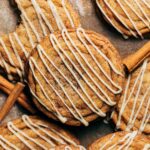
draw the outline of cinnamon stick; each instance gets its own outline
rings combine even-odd
[[[36,111],[35,110],[29,103],[25,94],[21,93],[17,99],[17,102],[23,107],[30,112],[30,113],[35,114]],[[9,95],[14,88],[15,86],[11,83],[1,76],[0,77],[0,90],[1,90],[7,94]]]
[[[0,111],[0,123],[2,121],[11,109],[16,101],[18,96],[20,95],[25,86],[26,85],[22,85],[24,84],[18,82],[11,93],[2,107]]]
[[[124,65],[126,66],[129,72],[133,71],[142,61],[143,63],[143,60],[150,56],[150,41],[148,42],[141,48],[136,52],[133,54],[129,56],[123,60]]]

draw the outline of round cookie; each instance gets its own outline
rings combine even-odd
[[[13,149],[17,150],[21,149],[44,150],[50,149],[56,146],[64,144],[72,144],[76,147],[79,143],[77,139],[69,133],[68,132],[53,124],[46,121],[42,120],[35,116],[31,117],[26,115],[25,114],[22,118],[9,122],[5,125],[2,125],[0,128],[0,149]]]
[[[84,147],[79,145],[80,146],[68,145],[59,145],[61,146],[56,146],[56,147],[49,149],[52,150],[86,150]]]
[[[149,137],[147,137],[141,134],[138,134],[137,131],[133,131],[135,132],[118,132],[111,134],[105,136],[97,140],[89,146],[88,150],[117,150],[115,149],[122,150],[126,149],[131,150],[136,150],[134,149],[143,150],[148,150],[150,147],[150,141]]]
[[[119,96],[122,91],[122,85],[124,80],[123,73],[123,68],[121,60],[119,54],[109,41],[104,37],[92,31],[88,31],[81,28],[74,30],[68,30],[64,29],[61,33],[56,33],[50,35],[42,41],[32,53],[29,59],[28,73],[28,83],[31,92],[33,96],[34,101],[37,107],[45,114],[49,117],[55,119],[59,120],[64,123],[75,126],[77,126],[84,124],[86,127],[90,121],[95,120],[98,116],[104,117],[111,107],[115,105]]]
[[[80,23],[78,16],[74,11],[68,0],[13,0],[14,2],[13,6],[17,7],[20,12],[20,16],[21,20],[15,32],[5,35],[1,36],[0,39],[0,66],[4,71],[4,72],[8,74],[8,78],[11,80],[23,79],[24,75],[24,65],[31,51],[37,44],[39,42],[46,36],[55,31],[64,29],[65,28],[72,28],[77,27],[81,24]]]
[[[150,27],[149,23],[150,19],[150,0],[129,0],[131,1],[125,0],[96,0],[97,5],[103,14],[106,20],[119,32],[126,38],[130,36],[139,37],[144,38],[143,35],[147,33],[148,35],[150,32]]]
[[[121,98],[121,99],[117,105],[115,110],[113,114],[112,113],[112,117],[116,125],[117,129],[120,129],[128,131],[139,130],[139,132],[142,132],[146,134],[150,134],[150,58],[147,58],[142,65],[138,68],[130,75],[129,76],[126,82],[126,84],[124,92]]]

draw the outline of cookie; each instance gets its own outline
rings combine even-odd
[[[129,0],[131,1],[125,0],[102,0],[96,0],[97,5],[107,21],[120,33],[126,38],[131,37],[129,36],[137,37],[135,38],[140,37],[143,39],[144,37],[143,35],[147,33],[148,35],[150,32],[150,27],[149,23],[150,19],[150,1],[148,0]]]
[[[29,59],[28,66],[29,70],[27,71],[28,77],[28,83],[31,92],[33,96],[34,101],[37,107],[45,114],[49,117],[70,125],[78,126],[82,124],[86,126],[88,125],[90,121],[94,120],[100,116],[105,117],[110,108],[115,105],[122,91],[122,85],[124,80],[122,63],[119,55],[117,51],[108,40],[104,37],[92,31],[85,30],[80,28],[73,30],[67,30],[65,29],[60,33],[51,34],[42,41],[32,53]]]
[[[56,147],[49,149],[52,150],[86,150],[83,146],[79,146],[67,145],[59,145],[61,146],[56,146]]]
[[[0,67],[8,74],[8,78],[11,80],[15,80],[24,78],[24,65],[31,51],[37,44],[39,42],[46,36],[55,31],[64,29],[65,28],[71,28],[78,27],[80,24],[78,16],[74,11],[68,0],[15,0],[16,6],[19,10],[21,14],[20,15],[21,21],[17,28],[15,32],[5,35],[4,35],[0,37]]]
[[[131,150],[136,150],[134,149],[143,150],[148,150],[150,147],[150,138],[138,133],[139,132],[136,131],[132,132],[118,132],[111,134],[105,136],[97,140],[89,146],[88,150],[117,150],[115,149],[124,150],[126,149]]]
[[[113,114],[112,113],[112,117],[116,125],[117,129],[120,129],[128,131],[138,130],[140,133],[142,132],[146,134],[150,134],[150,58],[149,58],[145,60],[143,64],[139,67],[130,75],[126,81],[126,84],[124,92]]]
[[[61,128],[53,124],[46,121],[42,120],[37,117],[32,117],[25,115],[21,118],[11,122],[8,122],[7,124],[0,127],[0,148],[1,150],[6,149],[13,149],[17,150],[22,149],[43,150],[51,149],[52,148],[59,145],[66,144],[64,145],[70,144],[76,146],[79,144],[78,140],[73,136],[69,133]]]

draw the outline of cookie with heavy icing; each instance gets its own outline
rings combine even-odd
[[[140,37],[143,39],[143,35],[146,33],[150,34],[150,24],[149,26],[150,20],[150,0],[129,0],[131,1],[125,0],[96,0],[97,5],[103,14],[106,20],[119,32],[126,38],[129,36]]]
[[[56,147],[49,149],[52,150],[86,150],[83,146],[77,145],[78,146],[72,145],[59,145],[61,146],[56,146]]]
[[[56,146],[64,144],[67,145],[67,144],[77,146],[79,143],[77,139],[69,133],[63,129],[53,124],[46,121],[42,120],[37,117],[32,117],[25,115],[21,118],[10,122],[9,121],[6,125],[2,125],[0,128],[0,148],[1,150],[5,149],[9,150],[12,149],[17,150],[22,149],[41,150],[45,150],[50,149]]]
[[[120,129],[128,131],[137,130],[146,134],[150,134],[150,58],[149,58],[145,60],[143,64],[132,73],[131,73],[126,81],[126,84],[123,95],[122,95],[121,99],[117,105],[117,106],[112,116],[117,128]]]
[[[138,133],[139,132],[135,131],[133,132],[118,132],[111,134],[105,136],[97,140],[89,146],[88,150],[117,150],[115,149],[122,150],[126,150],[124,149],[131,150],[136,150],[134,149],[143,150],[149,150],[150,146],[150,138]]]
[[[119,97],[122,91],[123,75],[123,69],[121,60],[119,55],[117,51],[108,40],[104,37],[92,31],[88,31],[81,28],[74,30],[67,30],[65,29],[60,33],[51,34],[42,41],[32,53],[29,59],[28,82],[34,101],[38,108],[48,116],[55,119],[59,120],[64,123],[77,126],[83,124],[87,126],[90,121],[95,120],[98,116],[105,117],[110,108],[116,104],[118,95]]]
[[[17,28],[15,32],[5,35],[1,36],[0,39],[0,67],[7,73],[10,80],[13,80],[13,77],[22,79],[24,76],[24,65],[31,51],[37,44],[39,42],[46,36],[55,31],[64,29],[65,28],[71,28],[78,27],[80,23],[79,24],[79,19],[77,15],[74,11],[68,0],[20,0],[14,0],[16,6],[20,12],[20,15],[21,21]]]

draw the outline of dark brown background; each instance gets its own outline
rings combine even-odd
[[[118,50],[123,58],[129,54],[140,48],[147,41],[146,39],[142,41],[141,39],[132,39],[124,40],[121,35],[105,22],[100,14],[98,15],[95,10],[96,6],[95,8],[94,0],[70,0],[76,10],[79,12],[81,19],[82,24],[84,28],[93,30],[104,35],[108,37],[108,38],[114,45]],[[113,124],[111,121],[109,124],[104,123],[104,122],[105,121],[100,119],[96,121],[92,123],[91,123],[89,127],[81,127],[75,128],[69,127],[70,130],[76,134],[76,136],[80,139],[81,143],[85,146],[89,145],[91,142],[101,136],[114,131]],[[10,8],[8,0],[0,0],[0,35],[2,34],[11,32],[15,30],[17,17],[13,14],[12,8]],[[4,121],[5,122],[6,122],[15,118],[16,118],[22,114],[25,113],[23,109],[18,106],[14,106],[10,113],[9,114]],[[5,101],[6,97],[6,95],[1,92],[0,93],[0,106]]]

